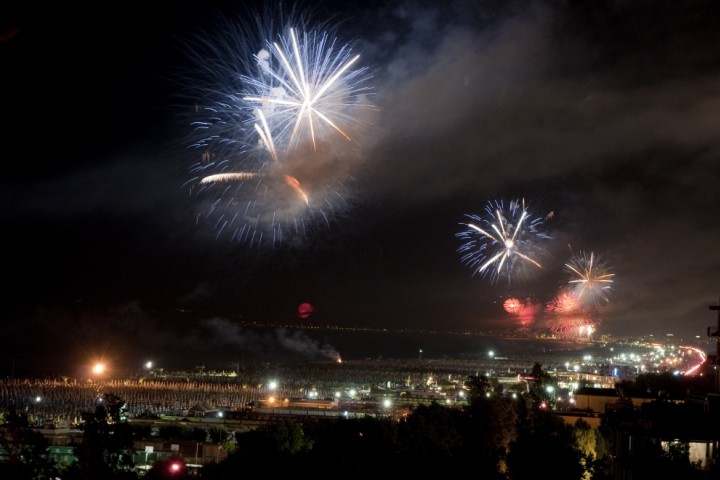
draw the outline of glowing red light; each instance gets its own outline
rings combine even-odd
[[[305,303],[301,303],[298,307],[298,312],[299,316],[303,319],[307,319],[311,315],[314,310],[314,308],[310,303],[304,302]]]

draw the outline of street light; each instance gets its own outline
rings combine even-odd
[[[555,387],[552,385],[547,385],[545,388],[549,398],[550,399],[552,400],[552,404],[555,404],[556,400],[555,391]]]
[[[386,397],[383,401],[383,408],[389,412],[389,415],[394,416],[393,407],[393,403],[391,399],[387,398]]]

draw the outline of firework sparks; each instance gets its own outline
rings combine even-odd
[[[597,323],[593,318],[593,312],[591,308],[581,306],[578,302],[573,291],[563,290],[552,300],[546,304],[545,313],[548,315],[547,326],[552,334],[559,338],[579,338],[585,335],[589,336],[597,329]]]
[[[602,257],[591,252],[590,254],[581,251],[577,254],[573,255],[569,262],[565,264],[565,268],[569,275],[568,285],[571,289],[577,301],[584,305],[596,305],[609,301],[609,295],[613,281],[614,274],[609,272],[608,266]]]
[[[244,180],[258,178],[261,174],[249,172],[235,172],[233,173],[224,173],[209,175],[205,177],[200,180],[200,184],[207,184],[215,182],[226,182]]]
[[[325,23],[312,29],[303,16],[297,19],[298,28],[290,21],[277,31],[272,21],[264,21],[257,17],[253,26],[229,24],[220,29],[222,36],[204,38],[190,49],[190,55],[198,64],[199,89],[205,107],[196,106],[191,147],[201,152],[201,160],[191,166],[189,183],[201,209],[197,219],[209,220],[220,235],[229,233],[233,240],[257,246],[269,243],[274,246],[292,236],[297,246],[316,224],[330,225],[330,218],[349,207],[352,161],[358,157],[358,147],[355,138],[367,125],[365,112],[375,110],[368,100],[370,93],[368,68],[358,67],[359,55],[353,54],[349,45],[340,43]],[[246,49],[253,45],[259,48],[252,53]]]
[[[509,281],[514,278],[524,278],[528,273],[527,266],[537,269],[543,269],[537,258],[546,253],[541,246],[542,241],[551,238],[540,230],[543,220],[531,216],[523,201],[513,200],[506,206],[502,201],[488,202],[485,208],[487,215],[483,217],[469,214],[465,216],[470,219],[470,223],[461,223],[465,229],[455,235],[463,241],[459,251],[463,263],[473,270],[473,274],[490,275],[494,282],[503,276]]]
[[[513,314],[517,313],[521,310],[522,306],[519,299],[514,297],[510,297],[505,300],[503,304],[503,308],[504,308],[506,312]]]
[[[549,301],[546,307],[546,312],[557,314],[572,314],[580,309],[580,305],[578,303],[574,292],[562,291],[550,303]]]
[[[288,33],[259,52],[255,57],[261,70],[261,77],[244,77],[247,85],[258,93],[246,95],[242,100],[260,108],[269,115],[277,126],[278,136],[285,137],[282,143],[293,149],[303,138],[309,140],[316,151],[318,137],[327,137],[330,130],[340,134],[345,140],[350,141],[351,137],[341,125],[345,123],[352,124],[356,118],[346,113],[349,108],[367,108],[367,104],[356,100],[365,89],[361,81],[365,74],[365,69],[350,70],[357,61],[360,55],[353,55],[347,46],[340,46],[324,32],[313,31],[304,33],[300,42],[295,28],[289,28]]]
[[[578,339],[591,337],[597,328],[591,319],[580,316],[566,316],[552,319],[548,322],[549,328],[552,334],[558,338],[567,339]]]

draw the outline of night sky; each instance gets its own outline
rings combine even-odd
[[[25,5],[0,7],[0,51],[4,160],[1,224],[4,232],[3,333],[0,374],[8,374],[10,362],[88,356],[98,347],[123,350],[168,346],[203,338],[210,349],[215,335],[246,322],[453,330],[488,330],[512,326],[517,320],[502,308],[510,295],[546,306],[567,281],[563,267],[573,250],[601,254],[614,275],[609,300],[597,315],[598,334],[703,337],[718,318],[708,307],[720,301],[720,28],[720,4],[715,1],[540,2],[466,1],[439,4],[435,1],[324,3],[313,17],[337,26],[336,34],[360,55],[359,63],[370,70],[374,112],[352,160],[353,193],[350,207],[298,241],[258,247],[219,234],[210,221],[198,221],[198,205],[187,183],[198,153],[189,148],[193,105],[188,45],[201,38],[213,44],[224,21],[250,18],[260,10],[250,2],[173,2],[163,12],[139,2],[108,2],[90,7]],[[520,280],[492,282],[461,262],[459,233],[465,214],[483,215],[487,201],[522,199],[550,237],[540,271]],[[306,301],[315,307],[309,319],[299,319],[297,306]]]

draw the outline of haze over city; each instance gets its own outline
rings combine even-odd
[[[12,340],[0,355],[4,375],[14,359],[52,359],[59,346],[89,356],[96,344],[122,349],[137,344],[163,346],[204,339],[209,350],[221,332],[241,332],[245,323],[301,324],[453,331],[486,331],[549,322],[547,311],[568,284],[568,263],[580,252],[600,258],[611,279],[592,320],[596,335],[701,338],[718,319],[707,307],[720,301],[720,134],[720,34],[717,2],[605,2],[584,7],[568,2],[421,1],[357,2],[316,6],[305,27],[326,29],[353,53],[363,88],[352,92],[370,107],[350,116],[363,122],[349,143],[331,153],[343,159],[342,172],[328,171],[309,154],[301,159],[314,175],[348,190],[302,191],[307,179],[284,177],[289,192],[303,192],[311,217],[302,208],[285,227],[283,238],[253,242],[218,227],[234,214],[208,208],[215,198],[198,198],[197,165],[207,165],[193,143],[218,148],[212,136],[201,136],[193,122],[208,120],[203,103],[242,93],[243,81],[221,75],[244,63],[227,55],[235,46],[248,45],[238,56],[249,58],[271,44],[250,45],[233,26],[249,24],[266,11],[261,2],[175,2],[163,11],[149,10],[139,2],[112,2],[88,11],[75,6],[5,7],[0,41],[5,157],[2,223],[5,236],[4,338]],[[478,246],[490,238],[476,227],[485,219],[488,227],[513,205],[534,221],[532,263],[518,260],[509,276],[485,249],[475,265],[463,257],[461,232],[471,229]],[[259,143],[251,121],[237,138],[224,119],[222,153],[231,159]],[[508,298],[520,299],[532,318],[517,316],[503,306]],[[307,222],[302,236],[291,234],[297,219]],[[312,312],[297,311],[303,302],[312,305]],[[202,91],[215,78],[217,91]],[[217,195],[225,209],[233,200]]]

